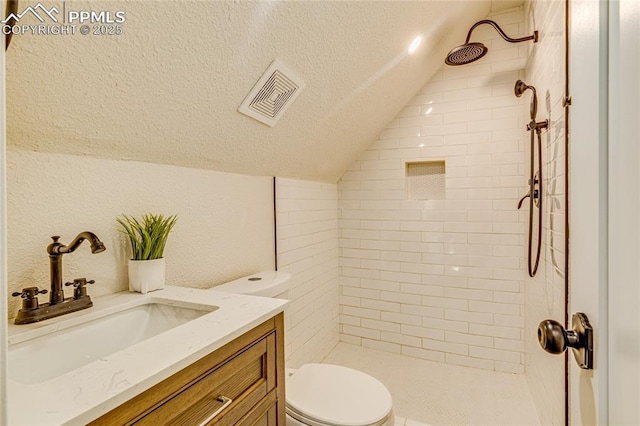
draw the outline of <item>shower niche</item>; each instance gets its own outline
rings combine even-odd
[[[405,167],[406,191],[407,199],[412,200],[444,200],[446,197],[446,183],[445,174],[446,168],[445,161],[424,161],[420,162],[407,162]]]

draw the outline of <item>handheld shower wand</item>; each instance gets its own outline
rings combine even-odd
[[[530,119],[535,120],[537,113],[537,96],[535,87],[528,85],[521,80],[517,80],[514,87],[514,92],[516,97],[521,97],[527,90],[531,90],[533,94],[532,99],[530,105]]]
[[[527,196],[530,200],[528,236],[528,272],[530,277],[534,277],[538,269],[541,251],[542,241],[542,209],[543,205],[542,198],[542,149],[541,130],[548,127],[548,120],[540,122],[536,122],[537,110],[537,96],[535,87],[528,85],[519,79],[515,84],[514,89],[515,96],[520,97],[528,90],[532,91],[532,97],[530,105],[530,122],[527,126],[527,130],[531,132],[530,155],[530,166],[529,191],[518,201],[517,208],[520,209]],[[538,230],[537,247],[535,261],[532,257],[533,233],[533,211],[535,206],[538,210]],[[535,164],[535,143],[534,130],[537,136],[537,156],[538,170],[534,172]]]
[[[534,130],[546,128],[548,125],[548,120],[541,122],[536,122],[538,100],[537,102],[537,95],[535,87],[528,85],[521,80],[517,80],[514,87],[514,92],[516,97],[520,97],[528,90],[532,90],[532,97],[530,105],[530,116],[531,122],[527,126],[527,130]]]

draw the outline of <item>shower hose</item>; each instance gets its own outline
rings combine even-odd
[[[543,180],[542,171],[542,149],[541,128],[533,121],[533,128],[530,128],[531,135],[530,162],[529,196],[530,200],[528,236],[528,272],[530,277],[534,277],[538,269],[541,251],[542,241],[542,215],[543,203],[542,184]],[[534,208],[538,199],[537,205],[538,213],[538,226],[537,249],[534,262],[532,258],[533,234],[533,224]],[[538,171],[534,173],[535,160],[534,162],[535,142],[536,136],[534,136],[534,130],[537,136]],[[539,188],[536,194],[536,184],[539,183]]]

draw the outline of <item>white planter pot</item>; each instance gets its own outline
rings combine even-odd
[[[166,265],[164,258],[149,260],[129,260],[128,266],[129,286],[129,290],[145,294],[151,291],[163,289],[165,285]]]

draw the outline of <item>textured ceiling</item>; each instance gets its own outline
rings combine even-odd
[[[15,36],[7,55],[7,114],[9,143],[28,149],[171,164],[249,174],[281,176],[335,182],[383,128],[441,65],[446,52],[463,41],[470,26],[493,9],[520,3],[477,1],[265,1],[261,2],[177,1],[66,1],[66,10],[126,11],[123,35]],[[269,127],[237,112],[240,103],[275,57],[286,63],[307,85],[274,128]],[[423,42],[412,56],[406,53],[410,42],[421,33]],[[43,2],[46,6],[57,5],[62,10],[62,2]]]

